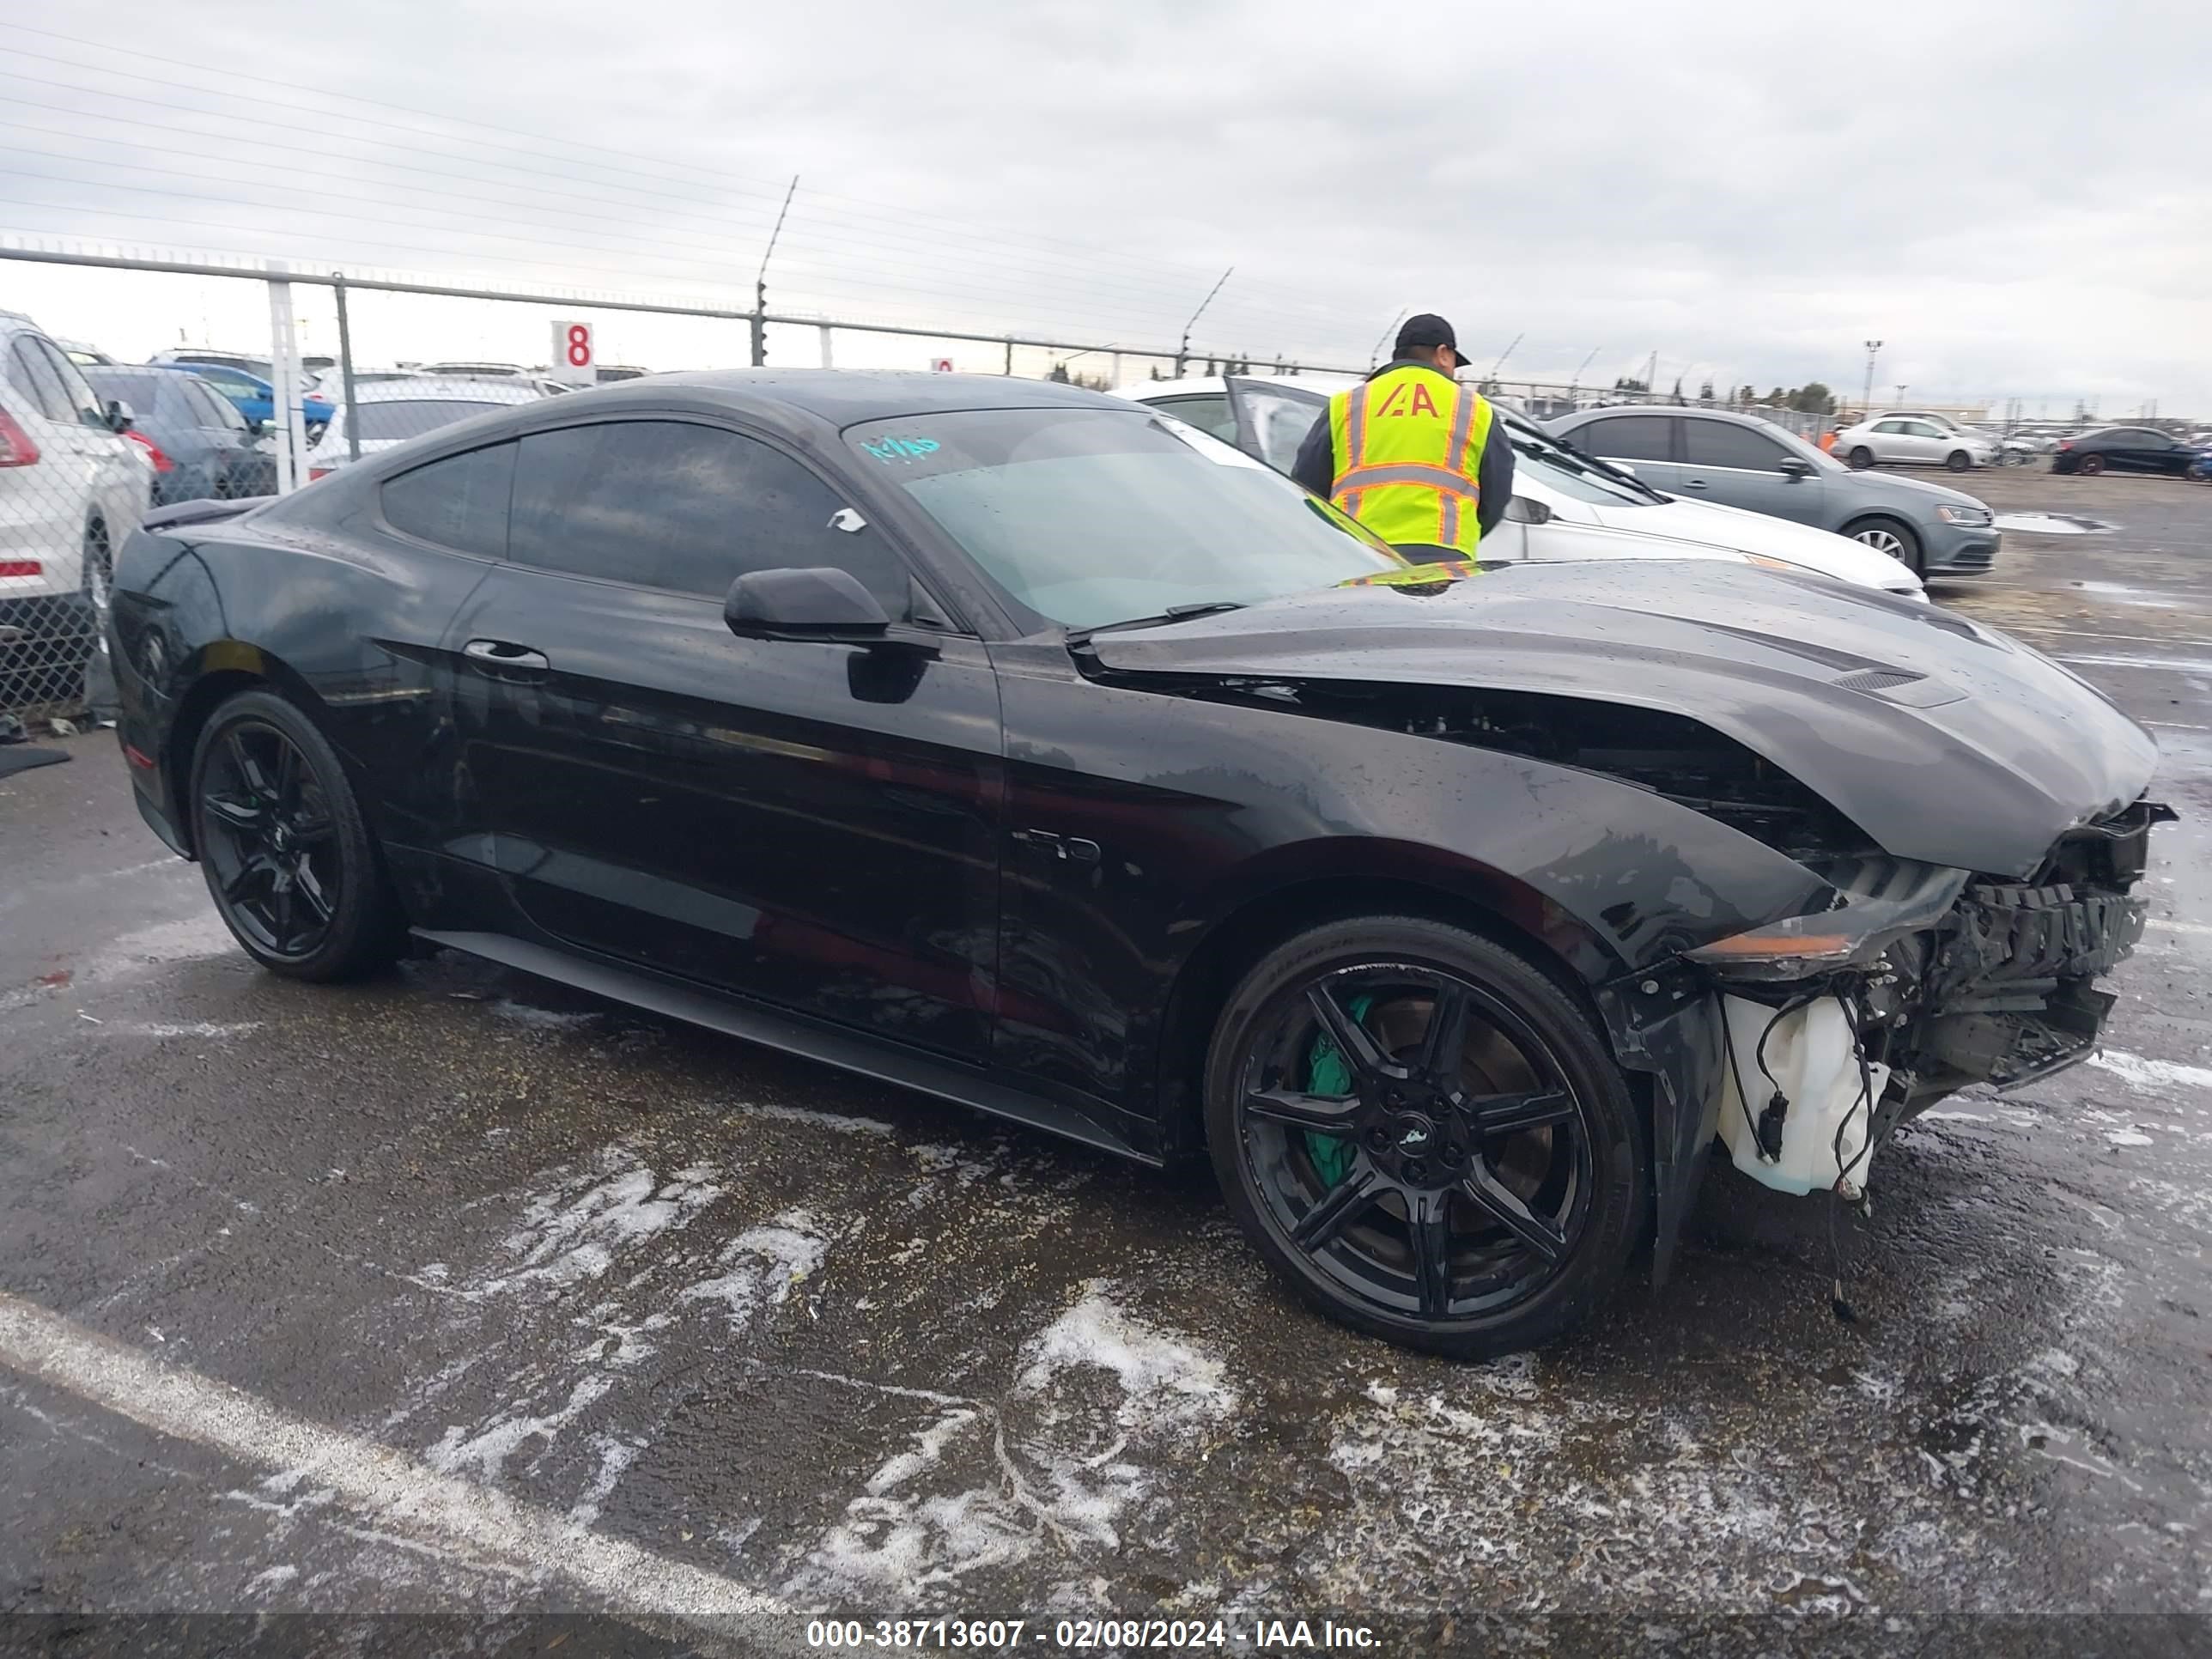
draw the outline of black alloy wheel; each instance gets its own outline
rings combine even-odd
[[[2099,476],[2106,471],[2107,463],[2105,455],[2093,453],[2081,456],[2077,465],[2078,472],[2085,476]]]
[[[191,797],[194,842],[211,895],[224,921],[248,953],[275,972],[314,981],[347,978],[391,963],[403,941],[404,924],[343,768],[322,734],[293,705],[270,692],[252,691],[234,697],[218,709],[201,733],[192,768]]]
[[[1640,1229],[1646,1178],[1640,1128],[1622,1076],[1582,1007],[1538,968],[1486,939],[1424,919],[1386,918],[1322,927],[1271,953],[1233,994],[1218,1028],[1207,1072],[1207,1130],[1214,1162],[1231,1207],[1262,1252],[1302,1294],[1336,1320],[1410,1346],[1468,1358],[1505,1352],[1546,1340],[1585,1316],[1615,1282]]]
[[[1854,470],[1864,471],[1873,467],[1875,459],[1872,451],[1865,446],[1857,446],[1850,451],[1848,459],[1850,466]]]

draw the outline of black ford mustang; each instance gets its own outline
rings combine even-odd
[[[2014,641],[1923,604],[1710,561],[1413,570],[1286,480],[1159,413],[1065,387],[945,375],[737,373],[646,380],[459,423],[276,502],[159,514],[120,554],[112,613],[125,752],[148,823],[192,859],[244,949],[280,974],[334,981],[440,944],[1154,1161],[1208,1153],[1234,1212],[1269,1262],[1336,1318],[1404,1342],[1474,1355],[1540,1341],[1584,1315],[1648,1238],[1662,1273],[1717,1129],[1759,1179],[1853,1191],[1894,1126],[1968,1081],[2025,1082],[2088,1053],[2111,999],[2093,988],[2139,935],[2153,743],[2075,676]],[[1833,1008],[1843,1043],[1823,1073],[1794,1019]]]

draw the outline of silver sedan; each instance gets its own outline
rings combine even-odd
[[[1859,471],[1877,465],[1939,465],[1960,472],[1996,463],[1997,447],[1986,435],[1967,431],[1938,417],[1915,414],[1892,413],[1869,419],[1838,433],[1832,453]]]

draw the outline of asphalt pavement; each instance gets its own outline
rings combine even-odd
[[[1135,1616],[1222,1625],[1220,1651],[1284,1650],[1297,1619],[1371,1628],[1374,1652],[1630,1647],[1693,1633],[1716,1650],[1765,1651],[1808,1632],[1851,1649],[2203,1650],[2212,1583],[2212,487],[2008,470],[1964,481],[2005,513],[2075,514],[2106,528],[2008,536],[1994,576],[1937,596],[2053,653],[2153,727],[2179,823],[2154,834],[2150,927],[2098,1060],[2008,1098],[1972,1091],[1907,1127],[1873,1167],[1870,1216],[1779,1196],[1717,1169],[1671,1284],[1632,1283],[1585,1332],[1541,1352],[1479,1366],[1413,1357],[1321,1322],[1277,1288],[1207,1188],[449,955],[343,990],[296,986],[257,971],[216,921],[196,868],[169,857],[136,817],[112,733],[63,740],[74,761],[0,780],[0,1638],[62,1652],[164,1651],[186,1634],[119,1614],[232,1613],[231,1650],[498,1651],[809,1648],[808,1619],[1026,1620],[1023,1650],[1133,1650],[1081,1621]],[[604,1617],[556,1632],[539,1615]]]

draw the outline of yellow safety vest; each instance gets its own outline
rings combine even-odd
[[[1480,393],[1433,368],[1417,365],[1395,369],[1331,398],[1329,404],[1334,471],[1331,501],[1382,539],[1395,544],[1434,545],[1473,553],[1478,544],[1479,469],[1492,422],[1492,407]]]

